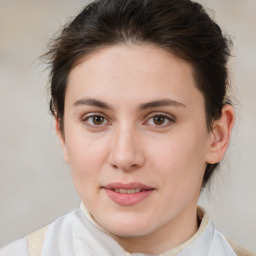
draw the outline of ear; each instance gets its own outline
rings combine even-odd
[[[55,125],[56,133],[58,137],[63,153],[63,157],[65,162],[68,163],[69,163],[68,155],[66,145],[64,133],[65,132],[61,131],[60,126],[60,121],[57,117],[56,115],[55,117]]]
[[[214,164],[220,162],[224,156],[225,153],[229,144],[232,128],[234,124],[235,117],[234,115],[234,111],[232,106],[228,104],[227,104],[222,107],[222,112],[221,117],[213,122],[213,125],[210,138],[210,142],[207,154],[206,161],[209,164]]]

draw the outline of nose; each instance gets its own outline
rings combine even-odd
[[[143,150],[142,146],[140,142],[140,136],[137,131],[131,128],[125,127],[127,128],[120,128],[115,131],[112,138],[111,151],[109,157],[109,161],[113,168],[122,170],[123,171],[128,171],[136,169],[144,165],[144,157]]]

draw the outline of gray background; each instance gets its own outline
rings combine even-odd
[[[86,1],[72,0],[0,0],[0,247],[31,232],[52,221],[59,216],[79,206],[79,200],[73,187],[69,170],[63,161],[61,152],[54,129],[54,123],[48,112],[48,93],[46,89],[47,79],[47,73],[46,66],[36,59],[46,50],[46,44],[59,27],[82,8]],[[256,0],[201,0],[205,5],[214,11],[210,11],[217,21],[233,38],[235,46],[231,63],[231,71],[232,83],[234,88],[233,93],[239,100],[236,105],[237,118],[231,145],[220,170],[215,177],[210,188],[201,195],[200,204],[206,208],[217,227],[232,239],[252,250],[256,251],[256,142],[256,70],[255,66],[256,54]]]

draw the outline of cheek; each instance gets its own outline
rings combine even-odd
[[[205,160],[206,146],[204,137],[203,133],[197,132],[199,131],[191,132],[194,130],[188,129],[180,129],[175,135],[171,135],[167,138],[159,143],[155,143],[155,145],[150,157],[152,159],[154,159],[154,165],[162,177],[164,182],[169,184],[166,187],[170,190],[185,190],[190,188],[195,190],[198,186],[200,187],[202,178],[204,173],[205,165]]]
[[[107,138],[100,138],[96,139],[88,135],[83,132],[74,132],[66,135],[66,144],[67,152],[69,159],[69,163],[75,187],[78,189],[81,187],[84,189],[93,185],[97,183],[100,171],[106,160],[108,153],[107,147],[108,143],[106,142]]]
[[[68,148],[69,158],[70,159],[69,163],[71,171],[72,178],[74,186],[79,196],[84,203],[89,207],[94,207],[94,203],[98,201],[99,186],[100,182],[99,181],[101,172],[105,157],[105,150],[100,141],[97,141],[93,143],[88,138],[83,140],[82,141],[80,136],[79,140],[74,139]]]

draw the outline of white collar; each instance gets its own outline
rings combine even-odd
[[[196,249],[202,251],[202,255],[207,255],[207,253],[210,247],[214,229],[212,224],[207,214],[204,209],[199,206],[198,205],[197,211],[197,215],[200,222],[199,228],[195,234],[189,239],[188,240],[177,247],[170,250],[160,255],[163,256],[175,256],[179,255],[180,256],[191,255],[190,251]],[[81,203],[80,208],[85,215],[95,226],[103,231],[105,230],[95,221],[90,213],[83,203]],[[123,251],[125,256],[133,255],[135,256],[144,255],[146,254],[141,254],[135,253],[131,254],[127,252]]]

